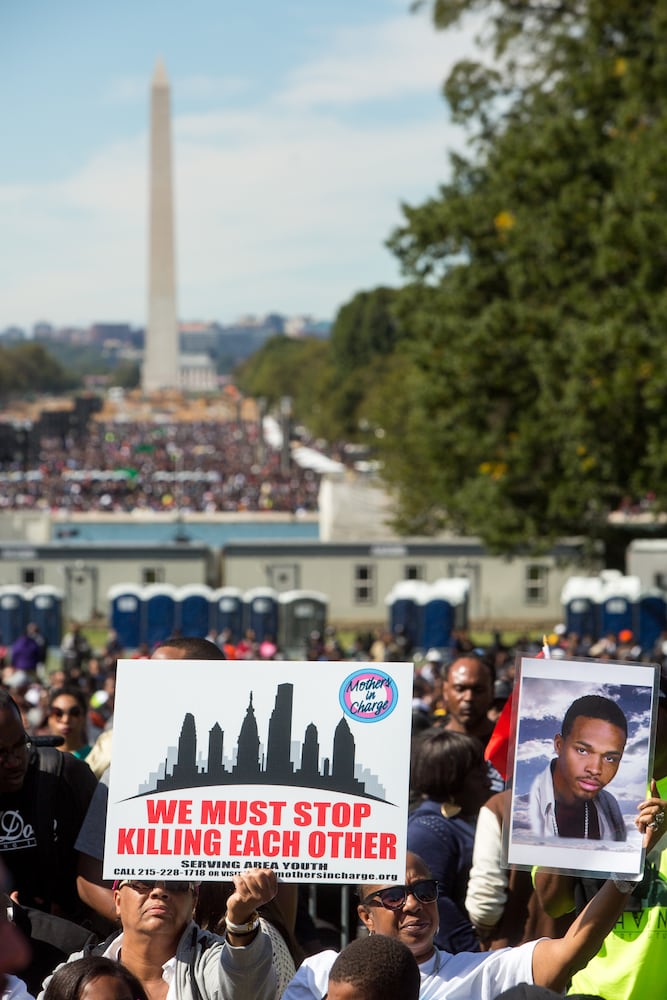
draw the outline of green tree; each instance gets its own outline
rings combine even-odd
[[[400,338],[400,329],[394,311],[396,291],[385,286],[368,291],[361,291],[340,308],[333,325],[330,340],[332,361],[341,375],[361,369],[381,356],[390,354]]]
[[[9,348],[0,347],[0,392],[4,398],[20,395],[46,392],[59,394],[78,386],[78,379],[70,375],[63,367],[45,348],[42,344],[34,342],[25,342]]]
[[[366,427],[377,424],[376,404],[368,401],[377,396],[395,348],[405,337],[395,311],[396,290],[381,287],[372,290],[359,292],[338,311],[328,342],[313,337],[294,340],[281,335],[270,338],[263,347],[236,370],[235,377],[240,388],[249,395],[266,398],[269,407],[276,405],[282,396],[291,396],[295,421],[305,423],[310,431],[329,440],[364,440]]]
[[[352,441],[366,438],[369,428],[377,426],[376,404],[372,402],[383,385],[394,352],[404,335],[395,310],[397,293],[394,289],[380,287],[355,294],[351,300],[340,308],[331,330],[330,343],[331,368],[328,373],[329,379],[326,387],[328,436]]]
[[[277,407],[282,397],[290,397],[293,401],[293,413],[297,421],[306,421],[310,427],[318,422],[320,415],[319,399],[328,380],[329,346],[326,341],[311,337],[292,339],[281,334],[268,339],[257,352],[238,366],[235,372],[235,382],[246,395],[266,399],[268,409]]]
[[[113,373],[113,380],[115,385],[128,389],[133,389],[139,387],[141,380],[141,369],[139,363],[134,361],[121,361]]]
[[[385,425],[385,476],[398,497],[399,526],[408,531],[448,527],[482,536],[494,549],[510,551],[520,545],[542,546],[565,534],[606,535],[609,514],[624,495],[655,492],[663,508],[667,499],[666,319],[667,233],[667,115],[662,98],[667,82],[667,0],[600,0],[547,4],[532,0],[438,0],[433,7],[436,24],[445,29],[470,10],[488,11],[498,63],[492,70],[468,61],[455,68],[444,86],[455,119],[471,129],[470,152],[452,157],[450,180],[423,206],[404,206],[405,223],[389,239],[410,281],[399,297],[398,316],[413,339],[402,348],[406,375],[395,382],[391,403],[399,419]]]

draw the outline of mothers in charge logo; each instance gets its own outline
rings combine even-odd
[[[372,723],[387,718],[397,705],[398,693],[395,682],[387,673],[374,667],[366,667],[348,676],[340,687],[339,700],[342,710],[348,717],[364,723]]]

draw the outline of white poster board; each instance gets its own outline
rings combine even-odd
[[[104,868],[107,880],[124,877],[205,880],[227,879],[245,867],[265,866],[277,871],[279,879],[309,882],[401,881],[405,872],[413,666],[409,663],[153,660],[120,660],[118,666]]]
[[[657,667],[653,664],[583,660],[575,661],[523,658],[518,673],[511,742],[511,814],[506,837],[507,862],[526,869],[536,865],[549,870],[584,873],[596,876],[615,874],[634,880],[642,875],[644,860],[642,837],[634,823],[638,804],[645,799],[652,768],[658,686]],[[573,729],[567,743],[559,739],[566,713],[574,706],[570,716],[587,706],[578,719],[598,713],[597,703],[611,703],[611,721],[593,719],[593,735]],[[573,789],[570,808],[559,806],[559,796],[554,790],[556,768]],[[620,726],[613,723],[615,710],[621,711],[620,724],[627,726],[627,739],[616,745],[613,736]],[[564,832],[564,822],[569,822],[573,828]]]

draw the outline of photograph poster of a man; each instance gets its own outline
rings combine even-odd
[[[515,704],[512,741],[512,794],[506,846],[508,863],[523,867],[539,866],[556,870],[638,877],[643,867],[642,836],[635,824],[638,804],[645,799],[653,753],[658,676],[654,664],[596,662],[591,660],[571,661],[522,658],[518,673],[518,697]]]

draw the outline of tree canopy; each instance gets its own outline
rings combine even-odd
[[[382,384],[387,362],[403,335],[394,312],[396,293],[392,289],[381,287],[372,290],[359,292],[338,311],[328,342],[314,338],[292,339],[281,335],[270,338],[263,347],[237,369],[235,377],[241,389],[248,394],[265,398],[269,406],[274,406],[283,395],[292,397],[295,419],[306,424],[313,433],[331,440],[355,440],[364,435],[364,429],[374,423],[375,404],[373,400],[377,386]]]
[[[486,28],[496,59],[492,67],[467,61],[456,66],[443,87],[455,119],[470,128],[468,151],[451,157],[451,177],[424,205],[403,207],[404,222],[389,239],[408,279],[395,304],[397,320],[411,336],[399,344],[401,378],[394,373],[384,407],[383,472],[398,498],[399,527],[427,532],[445,526],[482,536],[494,549],[509,551],[519,545],[541,546],[567,533],[603,537],[610,513],[625,495],[655,494],[659,505],[667,499],[667,335],[667,114],[662,97],[667,79],[667,0],[586,0],[546,3],[535,0],[439,0],[432,6],[436,26],[446,29],[472,10],[489,14]]]
[[[5,399],[20,395],[35,394],[46,392],[60,393],[79,385],[79,380],[68,373],[62,366],[45,348],[42,344],[30,341],[9,347],[0,345],[0,396]]]
[[[326,341],[311,337],[292,339],[281,334],[269,338],[260,349],[239,365],[235,371],[235,380],[240,389],[248,395],[265,399],[268,409],[276,408],[282,397],[290,397],[293,402],[293,413],[297,421],[306,419],[309,427],[316,429],[321,416],[319,402],[321,387],[328,383],[329,359],[329,347]]]

